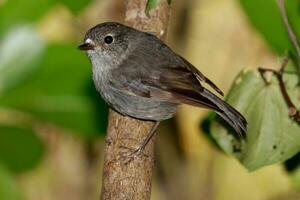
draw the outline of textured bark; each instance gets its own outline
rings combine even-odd
[[[103,172],[103,178],[101,196],[101,200],[149,200],[151,193],[151,185],[152,171],[154,164],[154,136],[150,141],[145,148],[144,152],[129,162],[123,155],[127,154],[138,148],[154,124],[153,122],[139,120],[123,116],[110,109],[109,118],[108,130],[105,143],[105,158]],[[128,0],[127,3],[125,19],[125,24],[136,28],[140,30],[150,32],[157,35],[160,39],[165,39],[167,31],[168,23],[170,12],[170,7],[167,3],[167,0],[162,0],[158,6],[153,10],[150,11],[150,15],[149,17],[145,15],[145,9],[147,0]]]

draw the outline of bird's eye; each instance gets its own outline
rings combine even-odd
[[[107,44],[111,44],[113,41],[113,37],[110,35],[106,36],[105,35],[104,42]]]

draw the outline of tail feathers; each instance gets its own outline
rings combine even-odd
[[[202,96],[208,99],[216,105],[219,109],[215,112],[228,123],[240,136],[244,136],[246,132],[247,121],[246,120],[239,112],[227,103],[206,89],[205,88],[203,92],[201,92],[201,94]]]

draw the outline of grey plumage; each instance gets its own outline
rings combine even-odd
[[[213,110],[240,134],[246,133],[246,120],[239,112],[201,85],[201,82],[205,82],[211,86],[216,92],[223,94],[220,89],[185,59],[178,55],[154,35],[136,30],[118,23],[108,22],[96,26],[87,32],[85,39],[85,43],[79,47],[87,52],[93,67],[93,77],[95,85],[103,98],[110,106],[121,114],[145,120],[161,121],[172,117],[175,113],[178,105],[183,103],[195,106],[208,108]]]

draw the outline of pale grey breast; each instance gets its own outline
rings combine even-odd
[[[136,118],[147,120],[159,121],[167,119],[172,117],[176,112],[178,104],[163,101],[155,100],[149,98],[138,96],[133,95],[123,92],[112,85],[110,81],[112,79],[109,66],[112,65],[101,61],[102,62],[97,62],[98,59],[91,59],[93,67],[93,77],[95,85],[97,90],[101,95],[104,100],[113,108],[117,111],[124,115],[127,115]],[[113,78],[118,79],[118,76]],[[91,57],[94,55],[88,55]]]

